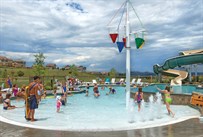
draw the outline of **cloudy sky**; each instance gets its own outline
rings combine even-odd
[[[40,52],[44,53],[46,58],[45,63],[56,63],[60,68],[68,64],[85,65],[88,70],[101,71],[109,71],[112,67],[121,72],[125,72],[125,61],[126,53],[125,49],[119,54],[116,44],[113,44],[109,36],[109,31],[116,31],[123,12],[122,8],[115,17],[112,22],[110,22],[119,7],[123,4],[124,0],[0,0],[0,55],[9,57],[13,59],[22,59],[29,62],[35,61],[33,55]],[[203,48],[203,0],[132,0],[132,4],[143,25],[138,21],[135,11],[130,7],[130,23],[132,32],[144,28],[146,31],[146,42],[142,49],[136,50],[134,42],[134,34],[131,35],[131,71],[153,71],[153,64],[163,64],[165,59],[179,55],[179,51],[198,49]],[[125,14],[124,14],[119,27],[120,36],[123,36],[123,28],[125,20]],[[111,26],[109,30],[107,24]]]

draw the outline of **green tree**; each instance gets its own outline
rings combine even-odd
[[[116,77],[117,72],[115,68],[112,68],[109,73],[110,77]]]
[[[71,64],[69,70],[72,75],[73,76],[77,76],[78,75],[78,71],[77,67],[73,64],[72,66]]]
[[[2,77],[5,78],[7,78],[8,74],[7,69],[4,69],[3,74],[2,72]]]
[[[19,76],[20,77],[24,76],[24,72],[20,70],[17,72],[18,77]]]
[[[15,72],[13,69],[11,72],[11,76],[13,79]]]
[[[41,75],[45,74],[45,69],[44,65],[45,55],[44,57],[43,53],[39,53],[35,55],[34,54],[35,60],[35,62],[33,66],[35,75],[41,76]]]
[[[2,70],[0,68],[0,78],[2,74]]]

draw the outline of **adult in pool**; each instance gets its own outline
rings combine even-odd
[[[36,121],[36,119],[34,119],[35,111],[35,109],[39,108],[38,107],[39,101],[41,97],[41,96],[38,95],[38,90],[40,90],[40,85],[39,87],[40,81],[40,77],[38,76],[34,76],[34,81],[30,83],[28,88],[29,90],[29,106],[30,104],[29,109],[28,116],[28,120],[31,120],[31,122]]]
[[[95,97],[99,97],[100,95],[97,84],[95,84],[93,89],[94,95]]]

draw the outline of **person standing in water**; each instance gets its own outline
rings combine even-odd
[[[174,117],[175,113],[174,114],[170,108],[170,104],[172,103],[172,97],[171,99],[170,94],[174,91],[171,91],[169,86],[167,86],[166,85],[165,90],[161,90],[160,88],[156,87],[158,91],[159,91],[164,94],[165,98],[165,102],[167,110],[169,115],[172,114],[172,117]]]
[[[61,105],[62,105],[61,98],[62,97],[58,96],[56,97],[57,103],[56,101],[57,112],[59,113]]]
[[[28,120],[31,120],[31,122],[36,121],[36,119],[34,119],[35,112],[35,108],[36,109],[38,108],[38,104],[40,99],[40,96],[38,94],[38,90],[40,90],[40,86],[39,85],[40,81],[40,77],[38,76],[34,76],[34,81],[29,84],[29,102],[30,106],[29,110],[30,108],[28,115]]]
[[[142,87],[139,87],[137,92],[135,94],[134,100],[137,101],[138,105],[138,111],[142,110],[141,109],[141,103],[143,99],[143,96]]]
[[[10,78],[9,75],[6,81],[6,84],[8,88],[12,88],[12,83]]]
[[[86,95],[84,96],[88,96],[89,94],[89,90],[90,86],[89,88],[89,83],[87,83],[86,88]]]

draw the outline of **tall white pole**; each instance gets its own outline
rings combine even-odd
[[[129,0],[127,0],[126,7],[127,7],[126,18],[126,108],[130,107],[129,106],[130,96],[130,32],[129,28],[130,30],[129,17]]]

